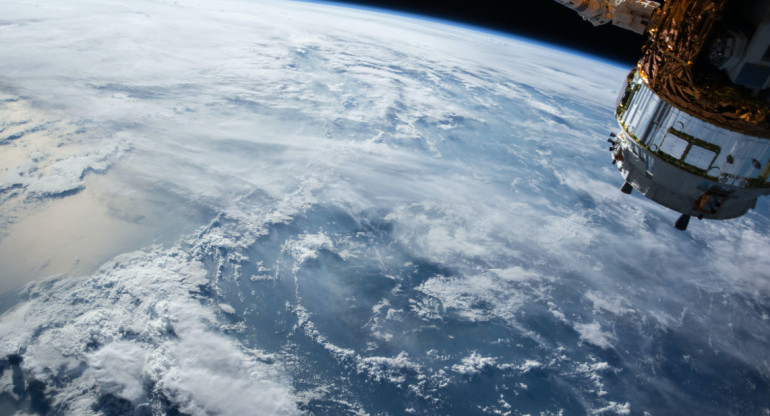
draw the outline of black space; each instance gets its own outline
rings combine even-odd
[[[347,3],[400,11],[460,22],[547,42],[563,47],[580,51],[633,66],[638,59],[645,38],[641,35],[609,25],[594,27],[573,11],[551,0],[524,0],[492,1],[486,0],[464,1],[447,0],[443,1],[417,0],[336,0],[337,3]]]

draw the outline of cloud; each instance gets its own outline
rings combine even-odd
[[[592,413],[596,415],[612,414],[619,415],[631,415],[631,408],[629,402],[622,403],[618,403],[611,400],[608,405],[604,407],[594,410]]]
[[[458,373],[466,375],[472,375],[477,374],[487,369],[495,366],[497,362],[497,359],[493,357],[485,357],[474,351],[468,356],[463,358],[460,364],[455,364],[451,366],[452,370]]]
[[[3,146],[3,154],[0,158],[4,170],[0,172],[0,195],[14,188],[21,188],[25,196],[32,199],[58,195],[79,190],[83,187],[84,176],[89,172],[100,172],[105,170],[118,160],[129,148],[125,138],[118,132],[110,132],[110,138],[91,139],[76,121],[69,118],[59,110],[41,109],[32,104],[28,99],[0,91],[0,114],[6,122],[0,133],[0,146]],[[5,135],[5,142],[1,139]]]
[[[22,353],[24,370],[46,384],[48,393],[57,396],[56,409],[65,412],[96,404],[101,395],[109,394],[123,398],[135,405],[158,403],[166,398],[177,404],[182,411],[192,414],[235,411],[240,412],[257,411],[263,414],[296,414],[295,401],[287,376],[279,363],[265,364],[258,353],[243,348],[236,340],[220,333],[215,311],[196,300],[196,294],[208,281],[202,265],[177,249],[157,250],[123,255],[106,264],[92,277],[61,279],[31,285],[25,290],[30,299],[0,319],[0,348],[5,355]],[[69,370],[69,381],[62,382],[60,373]],[[74,370],[82,366],[87,370],[81,373]],[[83,385],[89,393],[83,394]]]
[[[143,373],[145,365],[145,351],[139,346],[128,342],[118,341],[109,344],[95,353],[90,355],[88,362],[89,371],[96,380],[103,392],[116,395],[133,402],[140,400],[145,394],[143,386]]]
[[[603,330],[600,323],[596,321],[589,323],[578,323],[574,325],[575,330],[579,333],[580,339],[604,349],[612,348],[616,340],[612,334]]]
[[[295,259],[295,268],[297,268],[306,261],[314,259],[318,256],[320,250],[329,250],[333,249],[333,243],[329,237],[321,233],[317,234],[304,234],[299,236],[298,240],[288,242],[284,245],[284,249]]]
[[[365,372],[376,381],[387,380],[395,384],[405,383],[407,374],[419,374],[421,367],[410,360],[408,353],[402,351],[396,357],[382,357],[378,356],[362,357],[357,360],[356,368],[359,373]]]

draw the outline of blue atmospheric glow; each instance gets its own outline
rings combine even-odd
[[[595,61],[599,61],[606,64],[626,69],[629,67],[627,63],[618,62],[578,50],[565,47],[561,45],[518,35],[514,33],[497,30],[482,26],[440,18],[434,16],[412,13],[404,11],[360,4],[329,1],[297,0],[296,1],[318,4],[322,4],[334,7],[350,8],[375,13],[387,14],[407,19],[424,21],[447,26],[489,34],[498,37],[506,38],[520,42],[524,42],[567,53],[583,57]]]

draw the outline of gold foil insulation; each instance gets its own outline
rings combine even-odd
[[[656,12],[649,26],[650,35],[638,65],[639,72],[644,82],[666,101],[697,118],[740,133],[758,137],[770,138],[770,104],[753,97],[749,90],[711,78],[697,68],[700,55],[706,52],[708,38],[728,0],[670,0]]]

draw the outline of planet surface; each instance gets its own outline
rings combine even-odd
[[[606,150],[608,133],[617,129],[612,109],[629,67],[533,41],[419,17],[321,3],[228,0],[213,2],[180,1],[12,0],[0,6],[0,414],[156,415],[766,415],[770,414],[770,225],[767,199],[739,220],[692,223],[686,233],[670,227],[676,214],[641,197],[617,191],[622,181]]]

